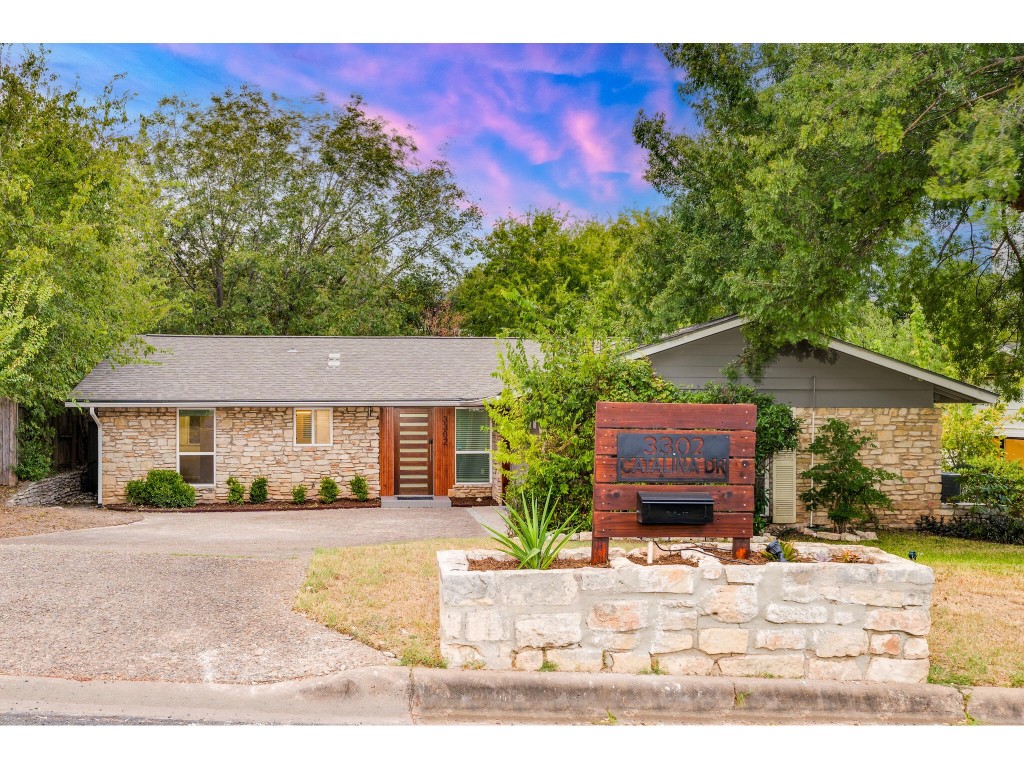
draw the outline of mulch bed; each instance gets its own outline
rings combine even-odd
[[[224,503],[201,503],[193,507],[183,508],[156,508],[123,504],[106,505],[107,509],[118,511],[143,512],[165,512],[188,513],[219,512],[283,511],[290,510],[345,509],[378,508],[382,505],[379,499],[372,499],[364,502],[353,500],[338,500],[329,504],[314,502],[306,502],[299,505],[289,501],[270,501],[258,504],[246,503],[239,505],[235,505]]]
[[[700,563],[698,559],[691,556],[685,556],[678,553],[674,553],[655,560],[651,565],[687,565],[693,567],[698,567]],[[648,565],[646,555],[635,555],[626,557],[634,563],[645,566]]]
[[[489,506],[498,506],[498,502],[493,497],[487,496],[481,497],[459,498],[450,498],[451,507],[466,507]]]
[[[699,559],[693,555],[676,552],[669,555],[665,555],[649,564],[645,554],[633,555],[626,558],[637,565],[686,565],[692,567],[698,567],[700,563]],[[514,561],[499,560],[491,558],[469,560],[469,571],[495,571],[518,570],[518,563]],[[550,570],[573,569],[591,567],[608,568],[610,564],[592,566],[588,559],[574,559],[558,559],[551,565]],[[747,565],[762,565],[775,562],[760,552],[751,552],[748,560],[735,561],[723,551],[719,553],[723,562]],[[871,562],[852,551],[844,551],[830,562],[857,563]],[[812,563],[818,561],[808,556],[800,555],[795,562]],[[715,556],[711,551],[706,553]]]

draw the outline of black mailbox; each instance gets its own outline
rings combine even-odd
[[[710,494],[701,493],[638,492],[637,523],[655,525],[702,525],[713,522],[713,500]]]

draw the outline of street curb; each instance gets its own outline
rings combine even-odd
[[[965,695],[955,688],[933,685],[862,683],[751,678],[652,676],[603,673],[598,674],[459,671],[417,669],[412,672],[414,721],[425,722],[488,720],[573,723],[588,722],[773,723],[953,724],[966,722]],[[1024,718],[1015,706],[1024,707],[1024,693],[992,689],[1012,695],[977,699],[986,702],[985,722],[1024,724]]]
[[[0,676],[0,712],[72,716],[141,717],[204,722],[319,723],[351,724],[530,723],[580,724],[645,723],[744,724],[1024,724],[1024,689],[992,688],[957,688],[937,685],[599,673],[468,671],[389,666],[361,668],[324,677],[257,685],[116,681],[87,681]]]

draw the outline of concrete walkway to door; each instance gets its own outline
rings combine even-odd
[[[470,510],[456,508],[439,510],[379,509],[262,512],[149,514],[134,524],[0,540],[0,675],[22,675],[90,680],[158,680],[183,682],[258,683],[325,675],[353,668],[390,663],[386,655],[293,612],[292,607],[314,548],[457,536],[477,537],[486,535]]]

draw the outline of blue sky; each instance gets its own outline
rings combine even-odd
[[[607,218],[626,208],[660,207],[665,202],[643,178],[644,156],[632,141],[631,130],[638,109],[667,112],[672,126],[692,128],[691,117],[674,92],[681,76],[652,44],[488,44],[225,44],[64,44],[51,46],[51,67],[64,78],[77,78],[85,93],[98,93],[114,74],[125,73],[124,89],[136,94],[132,108],[138,113],[152,110],[160,97],[175,93],[203,102],[210,94],[247,81],[296,100],[322,91],[332,103],[345,103],[353,93],[364,97],[367,109],[415,139],[424,158],[446,157],[465,191],[482,206],[488,221],[530,209],[557,206],[577,216]]]

